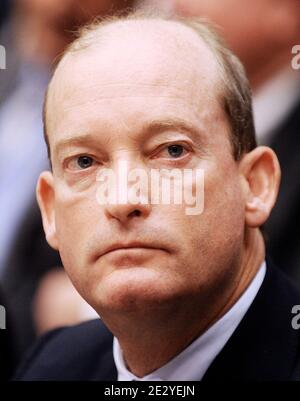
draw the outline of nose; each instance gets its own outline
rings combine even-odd
[[[107,202],[104,207],[105,216],[109,219],[115,219],[124,224],[135,219],[144,219],[148,217],[151,211],[151,207],[148,184],[148,177],[147,169],[143,168],[140,164],[135,161],[123,159],[119,159],[114,167],[114,180],[112,180],[116,195],[113,202]],[[134,177],[133,182],[132,177]],[[136,180],[138,176],[138,181]]]
[[[120,223],[124,224],[128,223],[133,220],[138,218],[140,219],[144,219],[150,214],[150,210],[151,206],[148,204],[132,204],[128,203],[124,204],[117,203],[115,204],[109,204],[105,206],[105,214],[108,219],[117,219]]]

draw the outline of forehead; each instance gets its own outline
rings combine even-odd
[[[102,28],[95,34],[87,47],[68,54],[61,62],[55,74],[50,86],[47,110],[47,123],[48,133],[56,132],[59,123],[61,130],[67,130],[66,126],[62,128],[63,121],[69,125],[68,116],[80,113],[100,116],[110,118],[109,114],[118,111],[120,107],[120,100],[124,99],[124,109],[135,102],[141,106],[143,102],[150,102],[156,99],[156,104],[166,103],[170,104],[181,103],[195,107],[203,101],[215,100],[216,94],[216,84],[218,80],[218,67],[212,52],[193,30],[176,22],[154,20],[150,21],[134,21],[118,22]]]

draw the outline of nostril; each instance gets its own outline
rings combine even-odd
[[[141,215],[141,211],[136,209],[130,213],[130,216],[137,216],[137,217]]]

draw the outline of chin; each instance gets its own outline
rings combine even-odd
[[[172,289],[170,285],[170,278],[167,279],[165,274],[159,273],[153,269],[142,267],[131,267],[115,271],[109,274],[109,276],[102,279],[100,284],[93,290],[93,299],[92,303],[95,309],[113,312],[132,312],[140,310],[144,311],[150,308],[157,308],[174,298],[174,288]]]

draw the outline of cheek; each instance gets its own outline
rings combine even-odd
[[[208,175],[206,182],[206,192],[205,190],[206,199],[204,212],[204,216],[207,220],[209,224],[208,228],[210,237],[214,238],[216,242],[216,247],[221,246],[228,246],[232,243],[240,243],[241,237],[243,235],[245,223],[245,207],[243,199],[243,195],[241,190],[239,178],[235,169],[227,165],[223,169],[219,169],[211,176]]]
[[[241,243],[241,238],[244,232],[245,218],[245,208],[238,174],[236,168],[235,163],[230,160],[222,163],[208,164],[204,174],[204,199],[203,212],[197,216],[192,216],[186,219],[185,226],[187,230],[186,234],[192,236],[194,240],[199,242],[204,253],[213,254],[221,253],[224,248],[228,249]]]
[[[100,208],[96,202],[96,198],[92,195],[94,191],[83,193],[77,193],[67,190],[61,190],[56,198],[55,209],[55,215],[57,235],[60,253],[63,264],[73,283],[77,288],[77,282],[81,281],[85,271],[84,266],[86,266],[89,253],[89,248],[90,238],[93,234],[93,228],[96,224],[96,221],[101,219]]]
[[[181,247],[181,260],[187,261],[187,269],[191,266],[196,264],[203,264],[210,263],[211,258],[216,259],[225,257],[225,254],[236,253],[235,249],[241,248],[242,242],[242,237],[244,232],[245,218],[245,214],[244,203],[240,183],[235,164],[230,158],[221,163],[212,161],[203,165],[204,171],[203,181],[204,185],[203,194],[201,190],[202,185],[199,184],[199,197],[198,208],[190,204],[181,206],[171,206],[166,209],[161,221],[168,221],[170,229],[172,229],[177,237]],[[197,214],[187,214],[186,211],[190,209],[193,211],[202,210]],[[193,186],[193,194],[197,192],[194,181]],[[191,185],[189,184],[184,187],[190,192]]]

